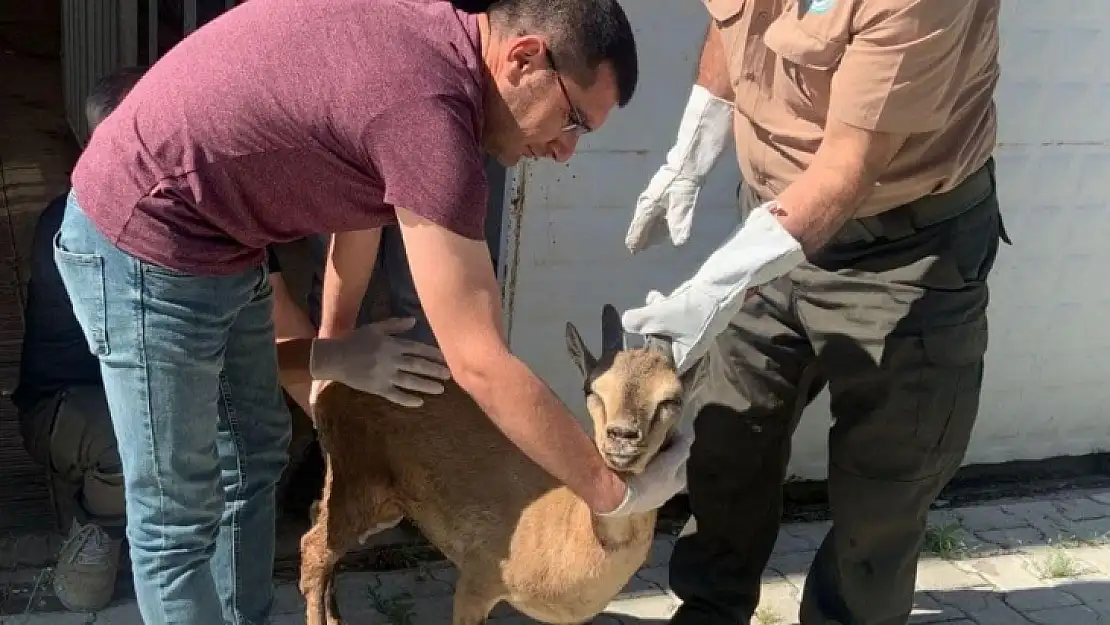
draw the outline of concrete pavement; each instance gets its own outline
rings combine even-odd
[[[911,623],[946,623],[950,625],[1084,625],[1110,622],[1110,489],[1065,493],[1034,499],[1012,500],[932,512],[925,554],[919,567],[917,599]],[[444,564],[426,564],[402,571],[345,573],[339,577],[338,593],[347,625],[436,625],[449,622],[454,569]],[[828,523],[797,523],[784,525],[764,579],[763,601],[753,625],[787,625],[797,622],[798,599],[809,563]],[[667,587],[667,565],[675,537],[659,536],[648,563],[595,623],[610,625],[662,625],[679,604]],[[134,602],[124,601],[94,615],[33,611],[0,617],[2,625],[141,625]],[[294,583],[278,584],[273,625],[303,624],[303,605]],[[513,625],[531,622],[503,604],[496,609],[490,625]],[[33,574],[45,581],[45,575],[24,571],[23,577]]]

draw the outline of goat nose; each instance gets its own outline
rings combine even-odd
[[[624,442],[637,442],[641,437],[641,433],[639,429],[623,425],[611,425],[607,427],[607,434],[611,439]]]

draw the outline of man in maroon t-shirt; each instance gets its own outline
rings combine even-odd
[[[290,351],[275,352],[269,288],[264,263],[266,245],[312,234],[367,231],[399,223],[417,293],[452,375],[521,449],[586,500],[598,514],[620,515],[661,506],[674,492],[686,445],[660,455],[642,475],[626,481],[607,468],[592,442],[562,402],[504,345],[498,288],[483,233],[487,196],[483,150],[509,167],[525,156],[568,159],[581,133],[601,127],[613,108],[628,103],[637,82],[637,59],[632,31],[616,0],[500,0],[487,13],[465,14],[443,0],[251,0],[214,19],[180,42],[153,66],[97,130],[75,168],[68,210],[55,244],[55,258],[90,348],[100,360],[125,478],[129,541],[140,611],[147,625],[262,624],[270,610],[274,531],[273,487],[285,463],[290,418],[280,395],[277,370]],[[313,377],[350,383],[350,358],[331,358],[333,341],[310,342]],[[392,356],[384,332],[369,325],[363,337],[361,376]]]

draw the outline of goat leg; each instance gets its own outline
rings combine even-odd
[[[333,570],[342,553],[329,545],[328,514],[326,510],[318,516],[314,525],[301,539],[301,552],[300,589],[305,600],[306,610],[306,625],[334,625],[338,622],[332,617],[327,600],[327,595],[332,584]]]
[[[313,524],[301,539],[300,550],[301,554],[300,588],[306,604],[306,625],[339,625],[338,612],[335,608],[334,589],[334,573],[336,564],[349,547],[357,540],[359,529],[359,519],[357,515],[358,498],[352,495],[345,484],[336,485],[330,457],[325,456],[324,488],[320,499],[314,507]]]
[[[487,621],[488,616],[503,594],[499,589],[499,584],[489,582],[495,577],[478,575],[460,569],[453,600],[453,606],[452,625],[484,625]]]

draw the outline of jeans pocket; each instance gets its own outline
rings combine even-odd
[[[78,253],[65,249],[61,242],[61,231],[54,236],[53,246],[55,262],[70,299],[74,313],[78,320],[91,352],[98,357],[104,357],[111,353],[107,332],[106,287],[104,261],[101,255],[94,253]]]

